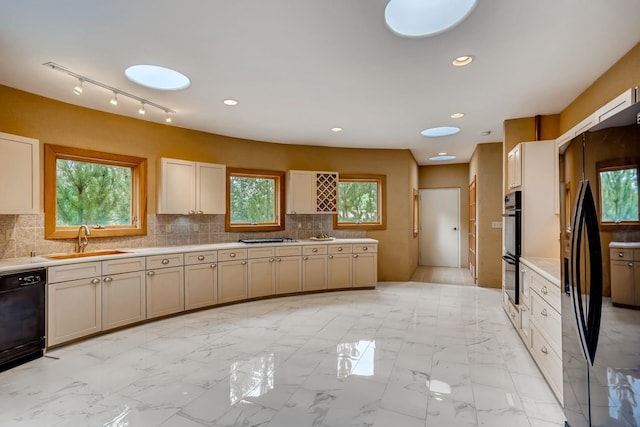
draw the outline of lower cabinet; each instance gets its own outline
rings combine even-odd
[[[129,324],[141,321],[146,319],[146,294],[145,271],[137,271],[135,272],[116,274],[103,277],[102,282],[102,325],[104,330],[120,327]]]
[[[102,330],[102,283],[99,276],[91,277],[57,283],[50,283],[47,287],[48,310],[47,323],[47,347],[57,345],[75,339],[96,333]]]
[[[189,310],[214,305],[218,302],[217,291],[218,286],[217,284],[218,280],[217,263],[213,263],[190,265],[184,266],[185,280],[185,310]]]
[[[275,294],[283,294],[300,292],[302,289],[302,260],[300,256],[284,256],[275,258]]]
[[[327,289],[327,257],[324,255],[304,255],[302,258],[302,291],[313,291]]]
[[[255,298],[273,295],[275,292],[275,258],[271,256],[267,258],[250,259],[247,264],[248,296],[250,298]]]
[[[354,245],[353,252],[353,288],[370,287],[375,287],[377,284],[377,245]]]
[[[172,267],[156,269],[147,271],[146,286],[146,300],[147,318],[153,318],[184,311],[184,268],[181,266],[177,267]]]
[[[352,273],[353,258],[351,253],[337,253],[328,255],[328,288],[333,289],[350,288],[353,286]]]
[[[246,249],[234,249],[232,250],[222,250],[218,251],[218,303],[225,303],[243,300],[248,298],[248,265],[247,258],[248,254]]]

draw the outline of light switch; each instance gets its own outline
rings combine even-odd
[[[503,223],[501,222],[503,221],[492,221],[491,225],[492,227],[497,229],[502,228]]]

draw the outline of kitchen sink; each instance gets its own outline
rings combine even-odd
[[[90,257],[111,255],[124,254],[128,253],[127,251],[113,250],[99,250],[95,251],[80,253],[75,253],[59,254],[43,256],[43,258],[60,260]]]

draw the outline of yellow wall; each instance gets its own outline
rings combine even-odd
[[[465,269],[468,265],[468,214],[469,192],[469,163],[463,164],[440,165],[430,166],[421,166],[419,169],[419,189],[447,188],[460,188],[460,225],[461,229],[460,250],[460,265]]]
[[[75,106],[31,94],[0,85],[0,131],[38,139],[42,142],[145,157],[149,160],[149,184],[148,213],[156,213],[156,165],[158,157],[169,157],[225,164],[234,167],[280,170],[298,169],[307,170],[331,170],[343,173],[387,174],[387,229],[367,232],[368,236],[379,240],[379,280],[409,280],[415,270],[417,257],[417,243],[412,234],[412,190],[417,187],[418,167],[409,150],[349,149],[267,143],[227,137],[134,119]]]
[[[477,144],[469,165],[469,174],[467,179],[469,184],[476,176],[476,259],[477,285],[483,287],[500,288],[502,284],[502,267],[501,263],[502,247],[502,228],[492,228],[492,222],[502,221],[502,185],[503,181],[502,172],[503,150],[502,143]]]

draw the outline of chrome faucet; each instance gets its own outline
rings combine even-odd
[[[84,253],[85,249],[89,242],[88,243],[88,238],[91,234],[89,227],[86,225],[81,225],[79,228],[78,232],[77,253]],[[84,236],[82,235],[84,230]]]

